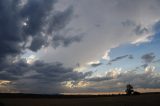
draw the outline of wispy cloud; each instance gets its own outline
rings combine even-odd
[[[119,61],[125,58],[132,59],[133,59],[133,56],[131,55],[122,55],[124,56],[119,56],[115,58],[110,60],[108,63],[108,65],[113,63],[117,61]]]

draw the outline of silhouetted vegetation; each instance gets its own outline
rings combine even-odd
[[[134,87],[130,84],[127,84],[126,86],[126,90],[125,91],[127,95],[132,95],[134,91],[133,88]]]
[[[0,106],[6,106],[2,103],[0,103]]]
[[[127,84],[126,86],[126,90],[125,91],[127,95],[140,95],[140,92],[135,91],[133,90],[133,86],[131,84]]]

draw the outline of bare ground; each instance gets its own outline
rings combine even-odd
[[[0,106],[160,106],[160,94],[140,94],[142,95],[124,96],[126,95],[118,96],[92,96],[86,97],[80,96],[75,98],[70,96],[66,97],[50,98],[28,98],[30,97],[24,98],[18,98],[20,97],[13,98],[15,97],[9,98],[5,97],[5,98],[0,97]]]

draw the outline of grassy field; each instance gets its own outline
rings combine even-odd
[[[91,95],[89,96],[85,95],[81,96],[80,95],[74,96],[57,96],[38,96],[40,97],[33,95],[35,96],[28,95],[30,96],[14,96],[16,95],[8,96],[0,96],[0,106],[160,106],[160,93],[152,93],[148,94],[145,94],[128,96],[124,95],[110,96],[100,95],[102,96],[95,96]]]

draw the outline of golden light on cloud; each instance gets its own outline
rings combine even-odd
[[[6,80],[0,80],[0,93],[18,93],[19,91],[11,85],[12,81]]]
[[[91,83],[84,81],[77,81],[79,82],[73,81],[65,81],[67,82],[63,82],[63,85],[68,88],[83,88],[89,85]]]
[[[12,82],[8,80],[0,80],[0,87],[2,85],[6,85]]]
[[[117,78],[118,76],[119,75],[120,75],[122,69],[120,68],[116,68],[114,69],[113,69],[106,73],[107,75],[113,78]]]

